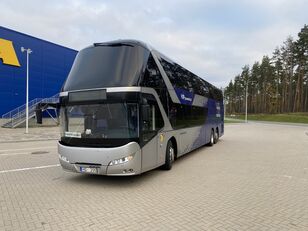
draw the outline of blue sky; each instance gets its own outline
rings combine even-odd
[[[75,0],[68,0],[40,1],[34,0],[20,1],[2,0],[0,18],[2,26],[13,29],[79,50],[92,43],[123,38],[130,38],[142,40],[148,43],[185,67],[217,86],[224,87],[237,74],[241,72],[241,68],[246,64],[252,65],[254,61],[261,59],[263,55],[271,55],[276,46],[282,45],[283,41],[290,35],[296,38],[297,34],[306,22],[308,25],[308,1],[302,0],[264,0],[252,1],[246,0],[222,1],[216,0],[164,1],[160,0],[152,1],[143,1],[139,0],[125,1],[116,0],[112,1],[94,0],[89,1]]]

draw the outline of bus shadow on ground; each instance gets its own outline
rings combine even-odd
[[[131,187],[134,185],[139,186],[137,185],[142,184],[162,175],[168,172],[163,170],[159,168],[143,173],[139,175],[127,176],[109,176],[99,175],[81,174],[75,173],[72,177],[66,178],[66,180],[76,184],[83,184],[96,186],[100,185],[116,187]]]
[[[181,156],[176,160],[174,164],[175,166],[181,164],[185,164],[185,161],[187,161],[194,158],[198,158],[198,155],[209,155],[210,153],[206,151],[208,151],[215,147],[215,145],[220,145],[218,144],[222,142],[222,139],[220,139],[217,144],[216,144],[212,147],[208,146],[207,144],[200,147],[188,153]]]

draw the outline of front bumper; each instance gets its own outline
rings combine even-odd
[[[95,168],[96,172],[91,174],[108,175],[118,175],[120,176],[141,174],[141,155],[140,146],[136,142],[132,142],[127,144],[123,146],[112,148],[95,148],[77,147],[65,146],[58,142],[59,161],[63,169],[69,171],[74,172],[85,173],[80,170],[83,168]],[[110,166],[110,162],[116,159],[118,159],[134,154],[134,159],[124,163]]]

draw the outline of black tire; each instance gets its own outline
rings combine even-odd
[[[175,151],[173,145],[171,141],[168,141],[166,151],[166,157],[165,164],[161,167],[166,170],[170,170],[172,167],[173,161],[174,163],[175,155]]]
[[[211,132],[210,141],[208,144],[208,146],[213,146],[214,144],[214,138],[215,140],[214,136],[214,132],[212,128]]]
[[[215,145],[218,141],[219,137],[218,129],[215,129],[214,138],[214,143]]]

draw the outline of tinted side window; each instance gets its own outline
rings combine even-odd
[[[195,75],[192,77],[193,81],[193,88],[195,89],[195,93],[206,97],[209,97],[209,94],[208,83],[204,80]]]
[[[140,84],[141,86],[150,87],[158,90],[165,87],[165,85],[162,77],[152,55],[150,55],[147,64],[143,78]]]
[[[209,83],[205,81],[203,81],[202,90],[204,94],[203,95],[207,97],[209,97]]]
[[[191,76],[190,77],[190,72],[185,69],[179,65],[175,63],[171,63],[165,60],[166,59],[160,59],[161,63],[165,71],[173,86],[177,88],[181,88],[186,90],[190,92],[193,92],[193,88],[192,84],[190,80]]]
[[[218,101],[222,101],[223,99],[222,91],[217,89],[215,89],[215,97],[214,95],[215,98],[214,99]]]
[[[174,129],[178,129],[190,127],[199,126],[205,124],[207,116],[207,108],[187,105],[181,104],[172,104],[171,108],[170,109],[170,120],[171,124]]]
[[[155,89],[163,105],[164,109],[167,115],[168,113],[168,104],[169,94],[167,90],[167,88],[159,70],[152,55],[150,55],[147,64],[143,78],[140,84],[140,86],[148,87],[153,88]]]
[[[196,75],[177,64],[169,62],[162,58],[161,59],[160,61],[165,71],[171,82],[174,87],[184,89],[190,92],[201,95],[207,97],[209,97],[209,86],[210,84]]]
[[[176,82],[176,77],[174,71],[175,67],[174,63],[171,63],[163,59],[160,60],[162,67],[163,65],[163,68],[172,84],[175,86],[177,85]]]
[[[162,58],[161,57],[160,61],[167,75],[171,82],[174,87],[183,89],[193,93],[217,100],[222,100],[222,94],[220,90],[214,87],[203,79],[192,73],[176,63],[170,62]]]

